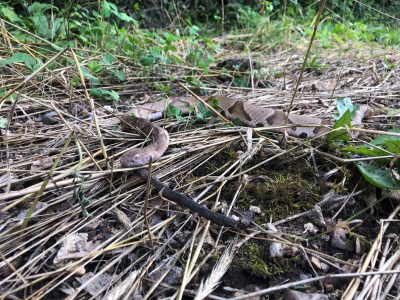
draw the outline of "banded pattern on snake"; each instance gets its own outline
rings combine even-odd
[[[281,110],[261,107],[251,103],[230,97],[218,96],[200,98],[205,102],[210,98],[216,99],[222,111],[223,116],[232,121],[239,120],[245,125],[251,127],[261,127],[290,125],[290,128],[276,128],[270,131],[279,132],[286,132],[291,136],[302,138],[312,138],[325,135],[330,129],[331,121],[310,116],[305,115],[289,114],[286,123],[286,113]],[[169,144],[169,135],[166,130],[152,123],[151,121],[162,118],[167,104],[180,108],[183,113],[189,112],[189,106],[197,106],[200,101],[194,97],[175,97],[167,100],[141,105],[127,112],[122,117],[122,121],[121,126],[123,131],[131,132],[137,130],[146,136],[150,135],[153,139],[153,143],[143,148],[130,150],[121,156],[120,160],[123,167],[136,167],[148,164],[150,160],[155,161],[159,159],[167,149]],[[363,118],[372,114],[371,107],[364,105],[359,107],[353,120],[353,125],[360,125]]]

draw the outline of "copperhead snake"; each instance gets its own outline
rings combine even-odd
[[[142,148],[129,150],[121,156],[120,161],[122,166],[128,168],[136,167],[148,164],[150,160],[155,161],[159,159],[167,149],[169,145],[169,135],[166,130],[150,122],[162,118],[167,105],[172,105],[179,108],[182,113],[187,113],[190,106],[198,106],[200,101],[193,97],[175,97],[167,100],[141,105],[125,113],[122,117],[121,127],[123,131],[130,132],[137,130],[144,135],[152,137],[154,143]],[[262,107],[234,98],[222,96],[215,96],[211,97],[200,97],[205,101],[210,98],[216,99],[222,111],[222,115],[228,119],[234,121],[239,119],[242,124],[251,127],[264,127],[285,125],[286,119],[286,112],[276,109]],[[331,130],[328,126],[332,124],[332,121],[305,115],[299,115],[290,113],[288,116],[287,125],[293,125],[289,128],[281,128],[270,130],[276,132],[282,132],[286,131],[288,135],[301,138],[312,138],[324,135]],[[359,107],[352,122],[355,126],[360,125],[363,118],[372,114],[372,110],[367,104]]]

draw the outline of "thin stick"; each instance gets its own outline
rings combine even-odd
[[[147,210],[148,212],[148,202],[151,189],[151,184],[152,164],[152,158],[150,157],[149,165],[148,168],[148,172],[146,189],[144,201],[144,219],[146,227],[148,234],[149,239],[152,247],[154,246],[151,233],[149,224],[148,219]]]
[[[317,281],[323,280],[329,278],[345,278],[360,277],[374,275],[395,274],[399,274],[400,270],[392,270],[388,271],[364,272],[357,273],[335,274],[331,274],[323,276],[320,276],[303,280],[293,282],[269,288],[237,297],[230,299],[233,300],[241,300],[256,297],[274,292],[285,289],[295,286],[302,285]],[[216,298],[219,299],[226,299],[224,298]]]
[[[92,113],[92,115],[95,126],[98,136],[100,144],[104,158],[108,161],[108,157],[103,140],[103,139],[97,119],[97,117],[93,99],[90,96],[87,90],[85,82],[81,68],[77,57],[73,49],[69,49],[73,57],[80,79],[82,85],[84,90],[85,96],[87,99],[89,103]]]
[[[33,213],[35,208],[43,193],[48,183],[52,177],[53,173],[59,162],[61,158],[64,154],[67,149],[70,142],[73,136],[73,132],[72,134],[71,132],[63,147],[58,155],[49,172],[42,184],[36,196],[27,213],[21,226],[21,229],[25,229]]]
[[[6,164],[8,169],[10,169],[10,161],[8,135],[9,129],[11,125],[12,120],[16,105],[19,99],[20,94],[18,93],[16,98],[12,105],[12,106],[9,112],[8,117],[7,124],[4,136],[4,141],[6,145]],[[7,171],[8,180],[5,193],[6,192],[7,194],[10,190],[11,186],[11,171]]]
[[[381,229],[373,243],[369,252],[360,269],[361,272],[363,272],[367,269],[370,262],[382,239],[382,237],[384,233],[389,225],[389,223],[385,223],[387,224],[382,225]],[[356,292],[361,282],[362,281],[358,278],[357,278],[351,282],[347,288],[344,294],[342,299],[344,300],[348,300],[353,299]],[[387,220],[393,220],[393,219],[397,214],[400,210],[400,206],[399,204],[390,215]],[[373,275],[375,274],[370,274]]]
[[[308,47],[304,58],[300,73],[296,83],[296,85],[292,95],[291,99],[287,112],[285,120],[285,124],[287,124],[289,116],[289,114],[292,108],[295,98],[297,94],[297,91],[302,80],[304,71],[306,66],[307,62],[310,52],[318,27],[320,18],[324,9],[327,0],[321,0],[323,1],[316,16],[314,28]]]
[[[360,128],[352,128],[352,131],[365,132],[367,133],[378,134],[392,136],[396,136],[400,137],[400,133],[399,132],[383,131],[379,130],[375,130]]]

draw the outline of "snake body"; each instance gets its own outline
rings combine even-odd
[[[166,130],[152,123],[151,121],[162,118],[167,105],[172,105],[179,108],[182,113],[188,113],[190,106],[198,106],[200,101],[193,97],[177,97],[170,99],[147,104],[141,105],[125,113],[122,117],[121,127],[123,131],[131,132],[137,130],[144,135],[152,137],[153,143],[143,148],[130,150],[123,154],[120,159],[121,165],[128,168],[141,166],[148,164],[150,160],[155,161],[159,159],[167,149],[169,144],[169,135]],[[324,135],[331,130],[328,125],[332,124],[331,120],[327,120],[305,115],[289,114],[286,121],[286,112],[276,109],[261,107],[251,103],[230,97],[220,96],[211,97],[217,100],[223,116],[230,120],[234,121],[239,120],[243,124],[250,127],[265,127],[289,125],[291,128],[276,128],[271,131],[278,132],[282,132],[286,131],[288,135],[301,138],[312,138]],[[360,125],[363,118],[371,114],[372,110],[369,106],[365,105],[359,107],[352,121],[353,125]],[[205,102],[208,97],[201,97]]]

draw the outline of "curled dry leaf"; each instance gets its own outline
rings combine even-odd
[[[171,259],[169,258],[164,259],[164,260],[157,264],[156,268],[151,272],[149,273],[149,277],[154,280],[158,280],[161,276],[164,276],[165,272],[169,273],[164,277],[163,282],[170,285],[176,285],[182,282],[183,274],[183,270],[181,267],[177,266],[176,265],[171,267],[170,262],[171,264]]]
[[[31,170],[43,170],[48,169],[53,165],[54,161],[55,160],[51,157],[48,157],[40,156],[32,163],[31,168]]]
[[[314,234],[318,232],[318,229],[311,223],[308,223],[304,224],[304,229],[303,234]]]
[[[349,246],[347,244],[347,238],[346,236],[347,230],[341,227],[337,227],[333,232],[331,238],[331,246],[338,249],[345,250],[349,250]]]
[[[323,216],[321,207],[317,204],[316,204],[313,209],[313,211],[312,209],[308,215],[308,216],[313,222],[314,223],[320,226],[326,227],[327,226],[326,223],[324,216]]]
[[[53,261],[54,265],[59,268],[65,266],[68,261],[80,259],[89,253],[96,248],[99,244],[88,240],[88,233],[75,233],[77,234],[72,234],[66,237],[61,247]]]
[[[257,206],[252,206],[252,205],[249,207],[249,211],[253,211],[254,213],[259,214],[261,213],[261,208]]]
[[[334,79],[330,80],[326,80],[318,81],[317,82],[312,84],[312,90],[317,91],[331,91],[336,87],[337,83],[338,82]]]
[[[60,122],[60,120],[57,113],[55,111],[51,111],[46,113],[42,116],[42,120],[43,124],[48,125],[54,125]]]
[[[297,247],[293,247],[289,245],[287,245],[277,242],[272,242],[270,245],[270,255],[272,258],[281,257],[291,257],[299,253],[299,249]]]
[[[311,256],[311,262],[315,268],[319,270],[320,271],[326,272],[329,271],[329,265],[321,261],[317,257],[313,256]]]

